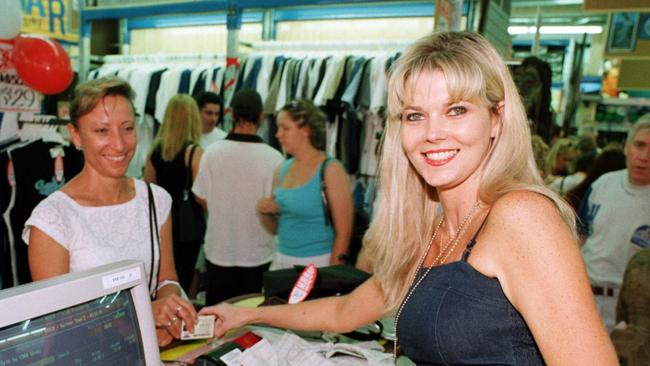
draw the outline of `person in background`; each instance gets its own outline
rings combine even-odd
[[[202,133],[200,141],[201,148],[206,151],[209,146],[215,142],[224,139],[227,133],[218,127],[222,114],[222,99],[215,92],[203,91],[194,97],[199,108],[202,122]],[[197,260],[195,265],[195,269],[188,294],[190,298],[194,299],[198,293],[201,287],[201,274],[206,272],[205,255],[203,243],[200,248]]]
[[[553,133],[553,112],[551,108],[551,93],[552,71],[549,64],[545,61],[533,56],[525,58],[520,65],[516,67],[513,73],[513,77],[520,93],[527,115],[532,133],[540,136],[547,144],[551,144]]]
[[[183,94],[172,96],[167,105],[162,124],[153,143],[152,150],[149,155],[145,166],[144,177],[145,181],[158,184],[166,190],[172,197],[172,231],[174,260],[180,284],[184,290],[189,290],[190,285],[201,242],[187,242],[176,223],[180,222],[179,215],[180,204],[183,200],[188,170],[194,180],[198,171],[199,164],[203,151],[198,145],[201,134],[201,119],[196,103],[191,96]],[[193,199],[190,201],[198,206],[197,202]]]
[[[215,142],[223,139],[226,137],[227,133],[217,126],[219,124],[222,113],[222,102],[220,97],[213,92],[205,91],[197,95],[195,99],[199,109],[202,122],[202,133],[200,141],[201,148],[205,151],[209,146]]]
[[[626,146],[622,143],[618,141],[610,141],[603,147],[603,151],[608,150],[616,150],[623,151],[625,147]]]
[[[616,324],[625,323],[625,328],[614,327],[611,337],[623,366],[646,366],[650,358],[650,246],[635,254],[630,260],[625,271],[616,309]]]
[[[597,143],[597,136],[592,133],[588,133],[587,131],[583,131],[583,134],[579,136],[575,144],[576,153],[580,156],[587,155],[591,154],[595,156],[600,152]]]
[[[204,245],[207,269],[206,276],[206,303],[217,303],[223,300],[244,294],[260,292],[262,287],[262,274],[268,269],[275,250],[272,236],[262,225],[256,209],[257,201],[271,193],[274,172],[283,160],[281,153],[265,144],[256,133],[262,117],[262,101],[258,93],[251,89],[241,89],[233,97],[231,104],[234,121],[234,128],[225,139],[216,142],[208,148],[201,160],[199,171],[193,186],[193,192],[208,214],[207,228]]]
[[[578,138],[574,145],[574,152],[576,157],[573,161],[569,163],[570,172],[567,176],[558,177],[550,183],[549,187],[557,193],[566,197],[567,193],[576,187],[585,179],[595,160],[599,153],[595,135],[583,130],[583,135]]]
[[[571,169],[571,165],[575,158],[575,151],[573,142],[568,138],[561,138],[556,140],[554,144],[551,147],[546,159],[547,175],[545,182],[550,185],[555,180],[569,175]]]
[[[636,122],[630,131],[625,145],[626,169],[607,173],[592,183],[578,210],[581,235],[585,238],[582,253],[591,285],[602,320],[610,331],[614,327],[616,301],[622,281],[625,268],[631,257],[643,248],[650,247],[650,120]]]
[[[332,159],[328,159],[323,151],[325,146],[325,128],[326,118],[323,112],[307,100],[296,100],[281,108],[277,118],[278,130],[276,135],[285,153],[292,156],[280,168],[276,174],[274,181],[273,195],[260,200],[256,208],[262,215],[263,222],[269,231],[278,235],[278,249],[270,269],[291,268],[295,265],[306,265],[313,264],[318,267],[344,263],[349,245],[352,229],[353,209],[350,185],[346,172],[342,165]],[[321,181],[324,181],[327,206],[323,200]]]
[[[482,36],[469,32],[439,32],[416,41],[393,65],[388,84],[388,115],[381,157],[379,203],[366,239],[375,274],[350,294],[287,305],[243,308],[222,304],[205,308],[199,313],[216,315],[215,334],[220,337],[229,329],[256,322],[292,329],[345,332],[362,326],[395,311],[396,348],[417,364],[487,365],[618,365],[614,349],[599,319],[576,241],[574,211],[556,194],[543,186],[534,162],[526,114],[507,67],[493,46]]]
[[[570,162],[570,174],[555,179],[549,186],[550,189],[562,196],[564,196],[571,190],[580,184],[586,177],[589,170],[592,166],[595,160],[597,152],[587,152],[577,157],[574,162]]]
[[[622,148],[611,148],[609,149],[604,149],[594,160],[593,164],[589,169],[586,176],[577,186],[565,193],[565,198],[573,208],[576,212],[577,211],[581,202],[592,183],[605,173],[618,170],[625,169],[625,155]]]
[[[144,263],[152,297],[152,308],[159,345],[163,346],[180,337],[181,320],[185,321],[189,329],[193,329],[197,318],[193,305],[180,296],[182,291],[177,279],[172,252],[172,237],[170,213],[171,197],[165,190],[155,185],[151,185],[151,194],[143,181],[126,177],[125,173],[136,148],[135,115],[132,103],[133,91],[127,82],[114,77],[106,77],[79,84],[71,105],[71,123],[67,126],[74,145],[83,152],[85,164],[80,174],[40,203],[25,224],[23,239],[28,244],[29,262],[32,277],[36,281],[71,272],[75,272],[126,259],[140,260]],[[150,228],[149,195],[152,195],[155,203],[158,228]],[[159,231],[159,238],[153,243],[152,229]]]
[[[620,70],[618,66],[612,66],[612,62],[607,62],[605,67],[606,69],[603,73],[603,77],[601,95],[605,97],[612,98],[619,98],[620,91],[618,88],[618,83]]]
[[[550,150],[549,147],[539,135],[532,135],[531,140],[534,157],[535,162],[539,172],[540,177],[544,180],[547,174],[546,158]]]

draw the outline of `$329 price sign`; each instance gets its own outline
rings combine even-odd
[[[0,111],[9,112],[40,112],[41,108],[41,94],[23,85],[9,84],[0,82]]]

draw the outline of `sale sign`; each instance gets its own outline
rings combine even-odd
[[[38,34],[59,40],[75,43],[79,41],[79,24],[78,19],[80,19],[77,0],[21,0],[23,15],[23,23],[21,29],[22,33],[29,34]]]
[[[317,275],[317,268],[313,264],[309,264],[303,271],[294,285],[290,293],[288,301],[289,304],[296,304],[305,300],[313,288],[314,286]]]
[[[11,57],[13,45],[6,43],[0,43],[0,112],[41,112],[41,104],[42,94],[37,92],[26,86],[18,75],[11,61]]]

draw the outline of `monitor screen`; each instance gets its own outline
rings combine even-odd
[[[0,291],[0,366],[35,365],[43,366],[48,365],[160,365],[160,358],[156,340],[150,301],[142,264],[135,261],[124,261],[83,272],[79,272]]]
[[[4,366],[24,364],[47,365],[144,365],[144,356],[133,301],[129,292],[125,291],[118,292],[71,307],[5,327],[0,330],[0,365]]]

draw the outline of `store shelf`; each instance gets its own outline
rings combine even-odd
[[[614,123],[602,122],[598,122],[597,125],[599,131],[628,133],[630,127],[628,123]]]
[[[580,100],[587,102],[591,102],[603,104],[608,105],[625,106],[646,107],[650,107],[650,99],[646,98],[604,98],[600,96],[596,95],[582,95]]]

